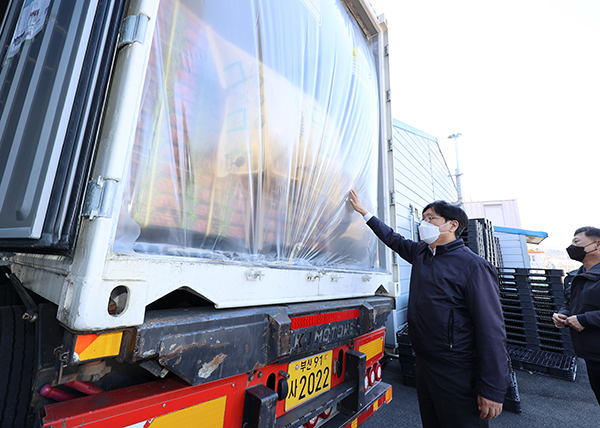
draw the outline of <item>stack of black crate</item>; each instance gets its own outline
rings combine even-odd
[[[467,227],[460,236],[463,240],[464,244],[476,254],[484,258],[497,267],[503,266],[499,240],[494,234],[493,225],[491,221],[483,218],[477,218],[475,219],[470,219]]]
[[[497,264],[494,265],[497,267],[503,267],[504,265],[500,244],[500,241],[498,237],[494,236],[494,241],[496,250]]]
[[[396,337],[398,345],[398,351],[401,368],[402,379],[404,384],[408,386],[415,386],[415,357],[408,335],[408,324],[404,324],[397,332]]]
[[[562,283],[563,271],[550,269],[504,268],[498,268],[501,299],[507,334],[508,352],[512,359],[514,368],[527,370],[568,380],[574,380],[577,366],[569,331],[565,329],[558,329],[553,325],[552,316],[564,303],[564,295]]]
[[[460,237],[463,239],[464,244],[476,254],[480,256],[485,258],[485,249],[484,232],[483,228],[484,222],[479,219],[470,219],[467,227],[462,233]]]

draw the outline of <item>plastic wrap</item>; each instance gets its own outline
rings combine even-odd
[[[144,92],[114,249],[118,252],[134,252],[294,266],[309,266],[370,270],[378,267],[375,237],[347,201],[349,189],[357,188],[367,209],[376,210],[379,122],[378,85],[374,59],[358,26],[339,0],[249,0],[189,1],[163,0],[160,6],[144,88]]]

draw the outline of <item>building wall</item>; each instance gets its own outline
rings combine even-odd
[[[465,210],[470,218],[485,218],[491,221],[494,226],[501,226],[521,229],[520,215],[516,198],[511,200],[488,201],[480,202],[465,202],[464,206]]]

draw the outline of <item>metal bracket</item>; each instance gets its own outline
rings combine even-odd
[[[256,270],[250,269],[245,272],[247,281],[251,281],[262,280],[262,278],[266,275],[260,270]]]
[[[139,362],[139,366],[140,366],[148,371],[153,374],[153,375],[162,379],[169,373],[168,369],[164,368],[158,363],[154,360],[149,359]]]
[[[26,312],[22,316],[23,320],[26,320],[30,322],[35,322],[38,318],[38,307],[33,299],[29,294],[25,288],[22,283],[14,273],[12,273],[8,267],[2,267],[1,270],[2,272],[8,279],[21,299],[26,308]]]
[[[93,220],[98,217],[111,217],[113,206],[115,199],[115,195],[117,188],[117,182],[113,180],[103,180],[101,176],[97,178],[99,179],[88,182],[86,190],[86,195],[83,206],[82,216],[87,217],[91,220]]]
[[[136,42],[143,44],[145,39],[148,23],[150,18],[142,13],[137,15],[132,15],[125,17],[119,30],[119,35],[117,47],[119,49],[126,45],[132,44]]]
[[[267,428],[275,427],[276,417],[276,407],[278,400],[278,396],[276,392],[261,384],[249,388],[245,391],[243,412],[242,419],[242,427]]]

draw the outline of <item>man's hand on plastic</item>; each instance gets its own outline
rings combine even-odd
[[[567,327],[566,320],[567,320],[567,316],[563,314],[558,313],[554,313],[552,317],[555,326],[560,329],[565,328]]]
[[[502,410],[502,403],[495,402],[487,399],[479,395],[478,396],[478,407],[481,413],[479,418],[489,420],[495,418],[501,414]]]
[[[368,212],[362,205],[359,198],[357,194],[354,190],[350,190],[350,196],[349,201],[355,211],[359,212],[363,216],[367,214]]]

